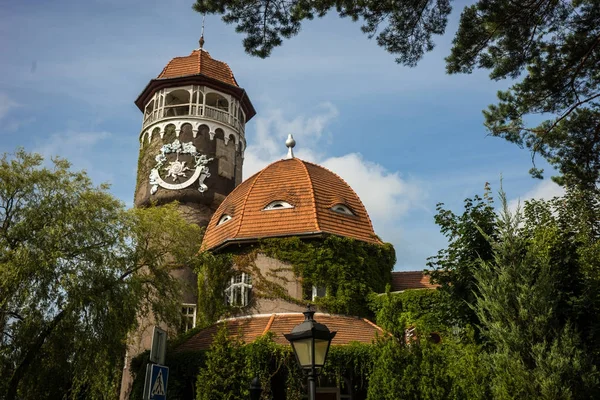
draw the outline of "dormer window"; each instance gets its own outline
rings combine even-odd
[[[232,217],[231,216],[227,214],[223,214],[217,223],[217,226],[221,225],[232,219]]]
[[[333,211],[342,214],[353,216],[355,215],[350,209],[350,208],[345,205],[341,204],[336,204],[330,209]]]
[[[294,206],[287,202],[279,200],[269,203],[263,210],[265,211],[270,210],[285,209],[294,208]]]

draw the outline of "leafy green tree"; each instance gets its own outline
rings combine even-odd
[[[457,324],[463,326],[467,324],[477,325],[479,322],[472,308],[476,301],[478,290],[475,278],[475,272],[479,269],[481,260],[492,260],[492,247],[488,239],[494,237],[496,228],[496,215],[493,205],[490,188],[487,184],[483,198],[476,196],[465,200],[463,213],[459,215],[443,208],[443,204],[438,204],[435,220],[440,227],[441,231],[447,238],[449,242],[448,247],[439,251],[437,255],[429,258],[427,266],[431,269],[430,273],[432,281],[441,285],[440,290],[447,295],[447,300],[442,306],[446,312],[449,324]]]
[[[136,326],[137,313],[154,313],[158,320],[174,323],[174,317],[179,315],[177,305],[173,300],[179,292],[179,286],[169,273],[173,265],[186,262],[195,255],[200,238],[199,229],[186,223],[179,215],[175,205],[157,208],[126,210],[123,204],[108,193],[106,184],[95,188],[85,172],[72,172],[68,161],[54,158],[51,167],[44,167],[42,156],[19,150],[12,156],[5,154],[0,160],[0,377],[0,397],[7,399],[84,398],[114,398],[117,394],[127,333]]]
[[[586,187],[598,182],[600,169],[600,76],[597,71],[600,63],[600,3],[595,0],[523,0],[479,0],[463,9],[451,52],[446,59],[448,73],[470,73],[476,68],[490,69],[490,80],[506,79],[517,80],[509,90],[498,92],[499,103],[484,111],[486,126],[492,135],[501,137],[544,157],[561,174],[555,179],[561,184],[566,179]],[[376,37],[377,44],[396,56],[396,62],[414,67],[425,53],[434,47],[433,36],[444,34],[451,7],[451,0],[417,0],[413,1],[303,0],[276,1],[264,0],[249,2],[234,0],[196,0],[194,7],[197,12],[223,15],[224,22],[236,24],[236,31],[246,35],[243,41],[246,51],[254,56],[267,57],[283,40],[299,33],[303,21],[323,16],[333,9],[341,16],[363,21],[362,31],[370,37]],[[526,123],[525,116],[542,114],[547,119],[533,127]],[[543,171],[534,166],[530,172],[536,177],[542,177]]]

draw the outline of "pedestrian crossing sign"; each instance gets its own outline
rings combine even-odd
[[[168,376],[169,371],[168,367],[154,364],[150,364],[148,368],[151,368],[150,377],[147,388],[146,393],[148,393],[147,400],[166,400]]]

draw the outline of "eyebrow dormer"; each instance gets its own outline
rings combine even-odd
[[[353,216],[355,215],[349,207],[343,204],[339,203],[330,208],[332,209],[331,210],[337,213],[343,214],[346,215]]]
[[[295,207],[291,204],[285,201],[281,200],[277,200],[270,203],[265,207],[264,206],[263,211],[275,210],[282,209],[288,209],[293,208]]]
[[[217,226],[221,225],[232,219],[232,216],[228,214],[223,214],[220,218],[218,222],[217,221]]]

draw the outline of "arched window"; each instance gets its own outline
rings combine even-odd
[[[190,101],[190,94],[188,90],[182,89],[176,89],[166,95],[165,104],[165,117],[173,117],[178,116],[189,115]]]
[[[353,216],[355,215],[351,210],[350,208],[343,204],[336,204],[330,209],[333,211],[342,214]]]
[[[227,99],[223,96],[219,94],[214,92],[211,92],[206,95],[206,105],[215,108],[219,109],[223,111],[228,111],[229,109],[229,103]]]
[[[277,200],[270,203],[263,209],[265,211],[281,209],[285,209],[294,208],[294,206],[287,202],[281,200]]]
[[[231,278],[229,285],[225,290],[225,301],[227,305],[239,307],[244,307],[249,305],[252,286],[252,279],[250,274],[244,273],[239,273]]]

